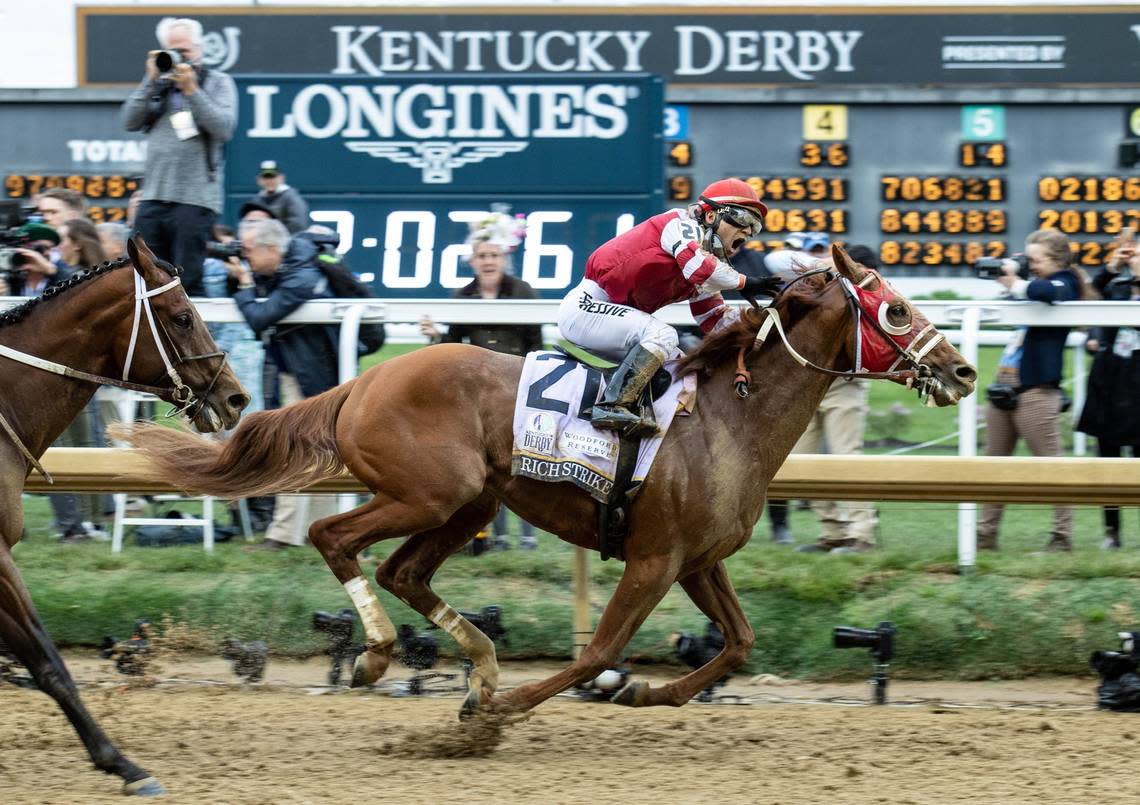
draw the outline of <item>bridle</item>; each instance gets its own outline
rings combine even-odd
[[[893,327],[885,318],[885,299],[873,316],[865,309],[860,299],[860,290],[877,279],[882,289],[891,287],[875,271],[868,269],[867,276],[856,285],[830,268],[820,267],[803,272],[786,285],[767,308],[761,308],[753,298],[748,300],[763,318],[753,342],[740,350],[734,382],[738,396],[748,397],[751,376],[745,364],[746,354],[761,347],[773,329],[778,333],[789,355],[802,366],[824,374],[851,379],[883,379],[903,383],[913,389],[917,380],[920,396],[927,400],[937,382],[930,367],[922,361],[945,338],[930,323],[914,334],[913,328],[888,330]],[[797,282],[820,274],[839,279],[849,308],[855,317],[854,338],[854,367],[848,371],[840,371],[820,366],[803,357],[789,342],[775,304]],[[886,370],[874,371],[864,368],[864,323],[896,357]],[[897,339],[904,336],[912,336],[904,346]],[[898,370],[900,363],[911,368]]]
[[[144,278],[136,271],[132,271],[135,300],[131,338],[124,364],[122,379],[110,378],[82,371],[36,356],[0,344],[0,356],[55,374],[101,385],[108,385],[141,392],[164,398],[169,394],[169,400],[176,408],[166,415],[170,417],[184,413],[192,419],[201,412],[227,363],[227,354],[223,351],[183,357],[160,319],[156,317],[150,300],[180,285],[180,277],[175,276],[171,281],[157,288],[148,289]],[[159,354],[166,370],[151,385],[128,381],[144,314]],[[221,358],[218,367],[204,392],[198,393],[185,383],[175,367],[194,361]],[[17,445],[24,456],[49,483],[54,483],[51,477],[24,444],[6,418],[0,412],[0,426]],[[128,257],[104,264],[109,267],[119,267],[132,264]],[[175,360],[172,362],[160,332],[168,344]],[[173,387],[157,385],[167,378]]]

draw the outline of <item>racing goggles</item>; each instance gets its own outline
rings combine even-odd
[[[732,226],[744,230],[748,230],[751,235],[758,235],[763,229],[763,219],[753,210],[742,206],[722,205],[718,211],[724,220]]]

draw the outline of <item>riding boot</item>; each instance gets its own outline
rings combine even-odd
[[[590,420],[594,426],[601,429],[624,431],[631,434],[646,435],[656,434],[658,429],[651,405],[640,406],[639,402],[642,391],[663,364],[661,357],[638,343],[626,356],[614,373],[604,391],[602,401],[593,406]]]

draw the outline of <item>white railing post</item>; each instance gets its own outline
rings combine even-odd
[[[958,509],[958,565],[961,571],[966,572],[974,566],[976,561],[976,541],[977,503],[960,503]],[[958,402],[958,424],[959,428],[958,455],[964,457],[974,457],[977,453],[977,438],[978,392]],[[982,306],[972,305],[962,310],[960,352],[969,363],[976,367],[978,363],[978,351],[979,331],[982,315]],[[982,387],[980,377],[978,387]]]
[[[1086,354],[1084,342],[1088,336],[1079,343],[1073,346],[1072,373],[1072,407],[1070,411],[1071,421],[1075,427],[1086,400]],[[1087,435],[1074,430],[1073,437],[1073,452],[1075,456],[1085,456],[1087,451]]]

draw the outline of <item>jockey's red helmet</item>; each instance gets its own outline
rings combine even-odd
[[[735,178],[727,178],[710,183],[701,194],[701,205],[704,210],[711,209],[713,205],[708,204],[705,200],[713,202],[717,205],[724,205],[740,207],[752,210],[761,218],[765,217],[768,211],[766,206],[759,199],[754,189],[745,181]]]

